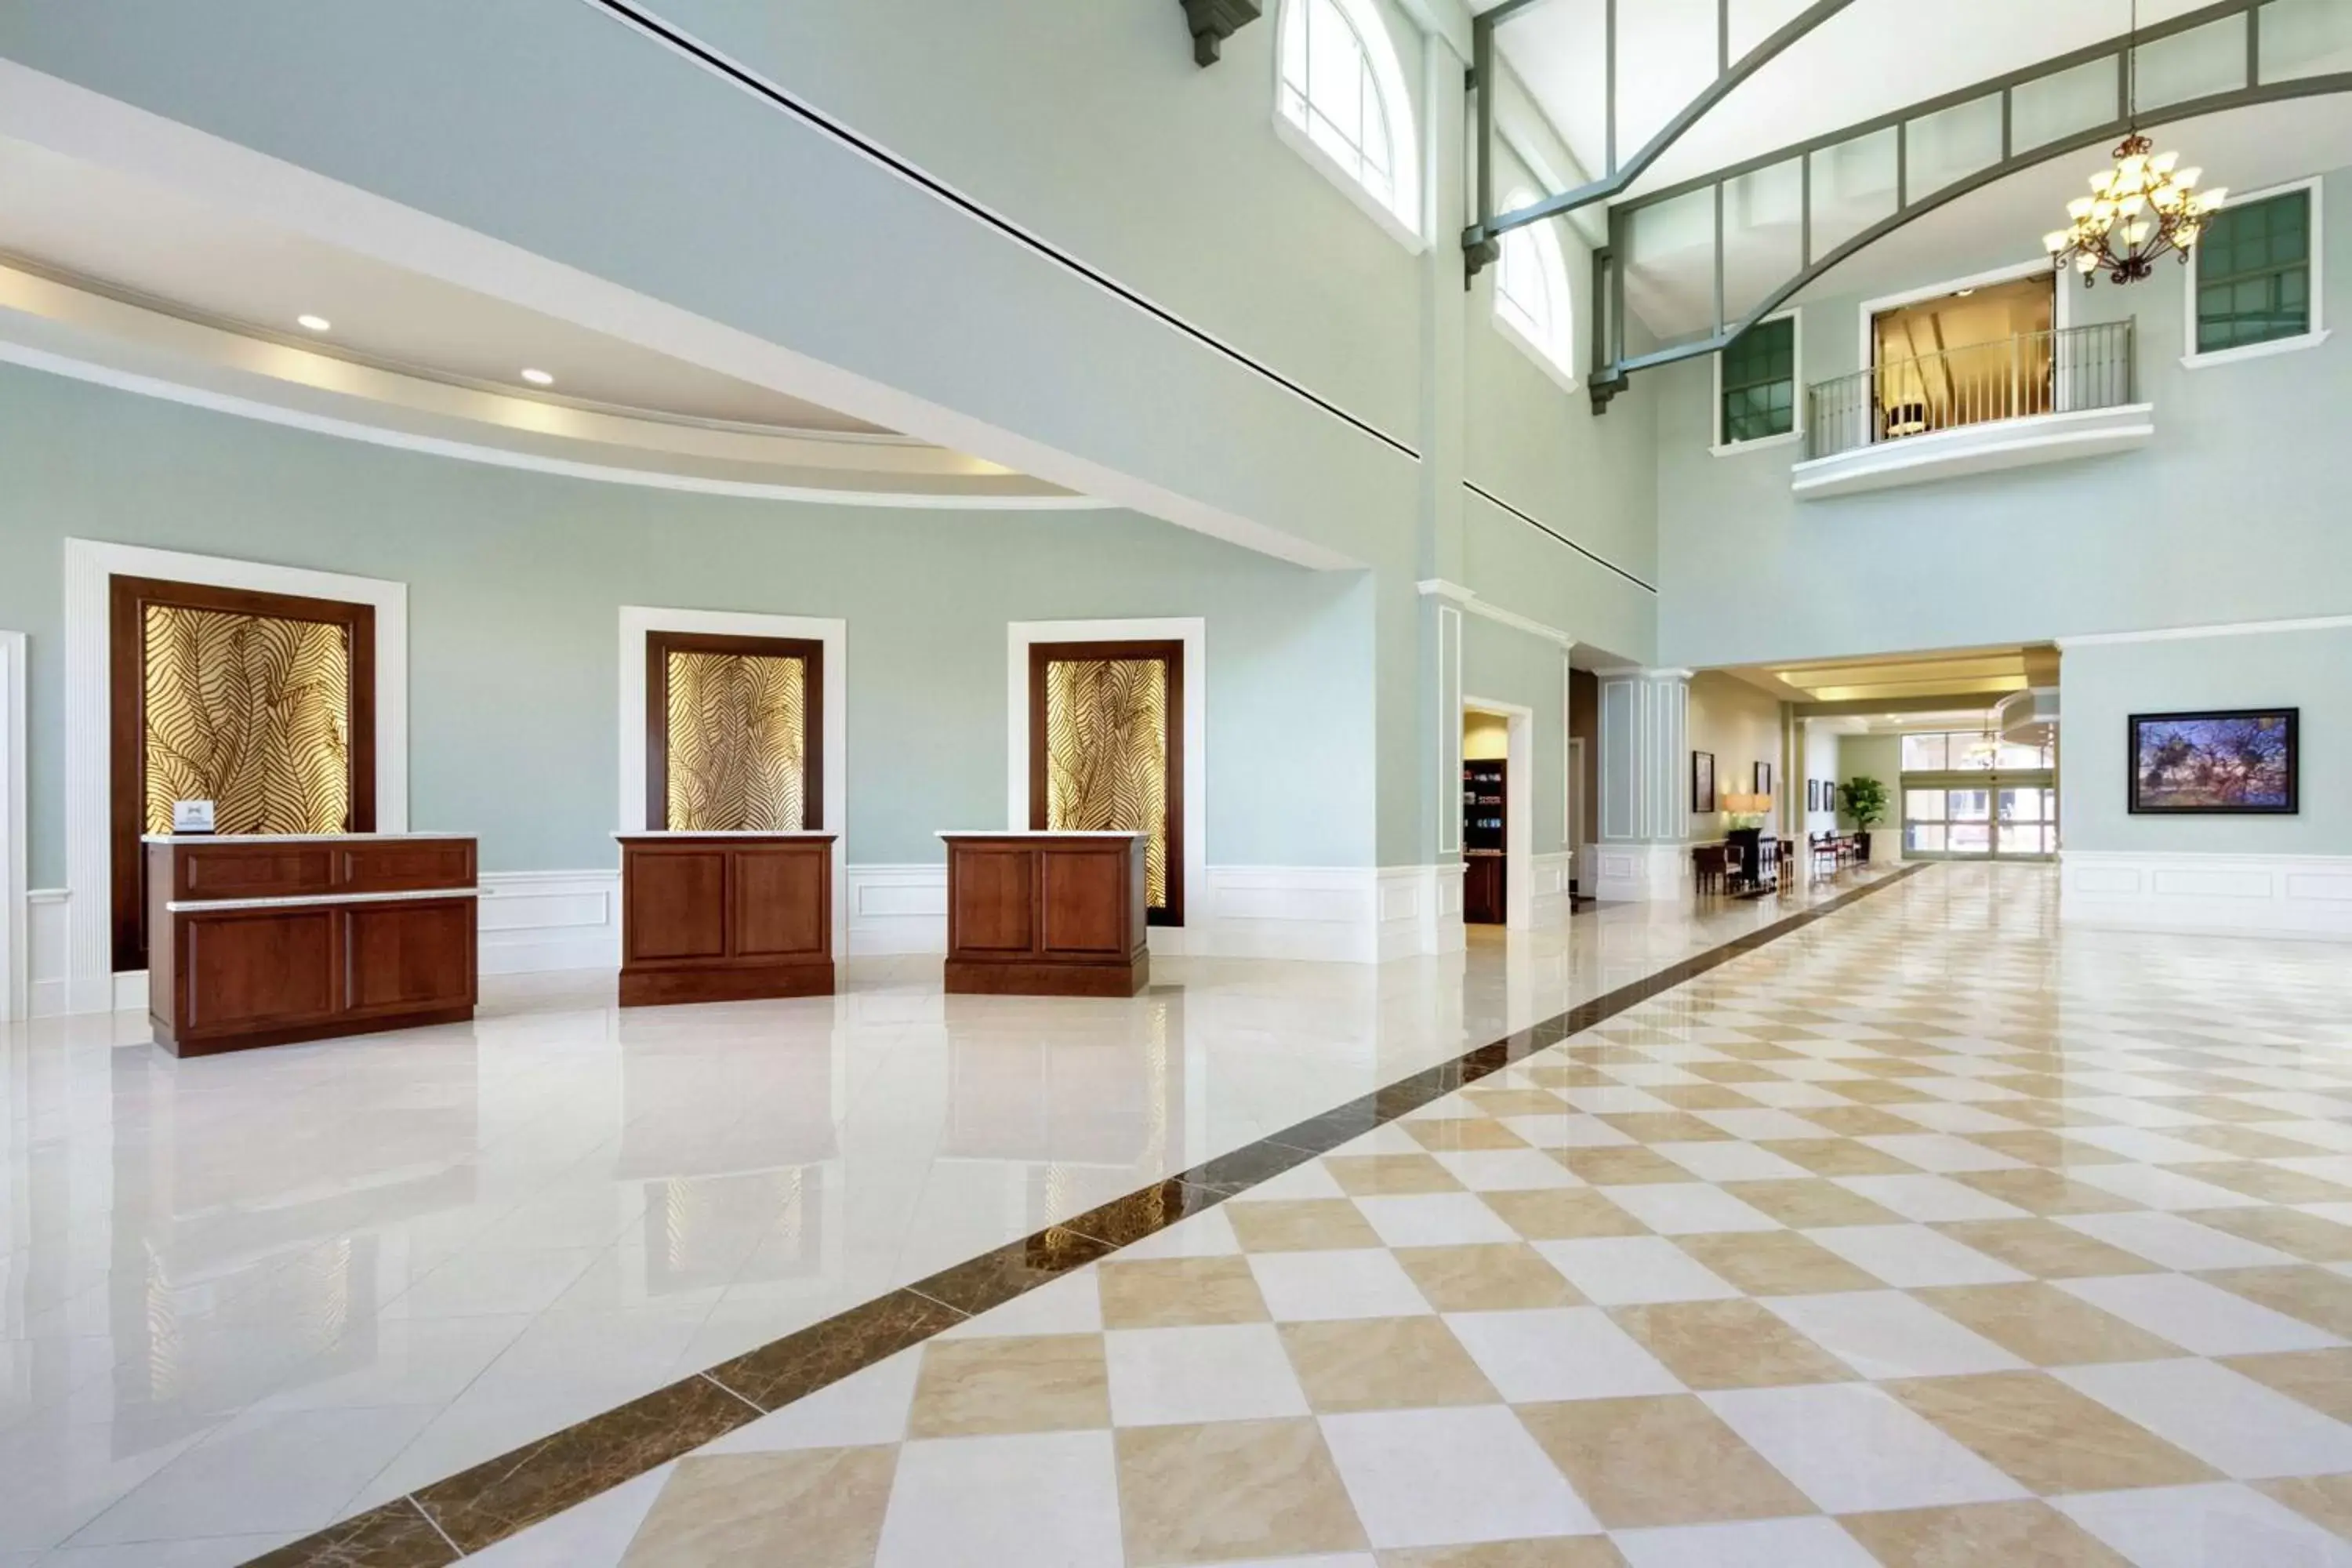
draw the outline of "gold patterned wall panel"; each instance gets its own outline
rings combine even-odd
[[[667,827],[677,830],[790,832],[805,828],[807,662],[800,658],[728,653],[670,651],[666,658],[667,735]]]
[[[1167,665],[1160,658],[1051,660],[1045,669],[1047,790],[1045,827],[1056,831],[1139,831],[1150,835],[1146,851],[1147,904],[1164,909],[1168,902],[1167,826]]]
[[[333,624],[151,604],[144,607],[142,631],[143,815],[148,832],[170,832],[174,800],[209,799],[215,803],[215,831],[223,834],[343,832],[350,825],[352,801],[350,748],[351,651],[345,627]]]

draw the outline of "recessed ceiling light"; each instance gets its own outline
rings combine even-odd
[[[316,314],[305,313],[296,317],[298,324],[307,330],[315,332],[325,332],[331,329],[331,323],[328,319]]]
[[[553,384],[554,377],[548,372],[536,368],[525,368],[520,373],[522,379],[532,384],[540,386],[548,386]]]

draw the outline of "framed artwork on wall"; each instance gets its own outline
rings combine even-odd
[[[1715,773],[1715,755],[1710,752],[1694,751],[1692,754],[1692,810],[1696,813],[1709,813],[1717,810]]]
[[[2286,708],[2130,715],[2128,719],[2129,811],[2134,814],[2291,815],[2298,813],[2298,709]]]
[[[1753,789],[1756,794],[1769,795],[1772,793],[1773,782],[1773,767],[1770,763],[1759,761],[1753,763]]]
[[[1814,812],[1819,810],[1820,781],[1809,778],[1807,782],[1807,812]]]

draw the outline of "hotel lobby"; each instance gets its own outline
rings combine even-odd
[[[2341,538],[2326,199],[2352,162],[2352,12],[2325,0],[2014,0],[1897,12],[1890,0],[1136,0],[1130,5],[465,0],[15,0],[0,39],[0,1568],[1646,1568],[2352,1565],[2352,552]]]

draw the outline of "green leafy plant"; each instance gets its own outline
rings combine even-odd
[[[1846,815],[1853,819],[1858,831],[1866,832],[1885,819],[1888,800],[1885,784],[1874,778],[1858,775],[1839,786],[1840,805]]]

